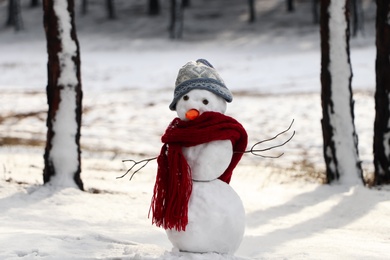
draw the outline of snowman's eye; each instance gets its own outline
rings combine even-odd
[[[188,95],[184,95],[183,98],[184,102],[185,101],[189,100],[189,96]]]
[[[204,105],[208,105],[209,101],[207,99],[203,99],[202,102]]]

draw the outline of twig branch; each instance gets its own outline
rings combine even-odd
[[[258,154],[261,152],[267,151],[271,150],[275,148],[281,147],[288,143],[288,142],[292,140],[292,139],[295,135],[295,129],[292,134],[287,140],[280,144],[269,147],[262,149],[255,149],[255,147],[266,142],[268,142],[274,140],[278,137],[284,134],[290,130],[294,122],[294,119],[293,119],[288,128],[277,134],[273,137],[257,142],[248,150],[243,152],[244,154],[246,153],[250,153],[255,156],[258,156],[264,158],[279,158],[284,155],[284,153],[274,156],[269,156]]]
[[[285,153],[281,153],[275,156],[271,156],[259,154],[262,152],[271,150],[275,148],[281,147],[288,143],[290,141],[291,141],[295,134],[295,130],[288,139],[282,143],[269,147],[262,149],[255,149],[258,145],[274,140],[278,137],[284,134],[290,130],[294,122],[294,120],[292,120],[292,121],[288,128],[285,130],[275,135],[274,137],[257,142],[248,150],[240,153],[244,154],[248,153],[252,154],[252,155],[264,158],[280,158]],[[135,169],[133,173],[131,175],[129,180],[132,180],[133,176],[138,172],[144,168],[148,163],[158,158],[156,157],[152,157],[154,158],[149,158],[138,161],[136,161],[132,159],[122,160],[122,162],[131,162],[132,166],[126,171],[126,173],[121,176],[117,177],[117,179],[122,178],[124,177],[134,169]],[[235,153],[239,153],[240,152],[233,152]],[[138,166],[138,168],[134,167]]]
[[[155,158],[150,158],[144,159],[140,161],[136,161],[132,159],[122,160],[122,162],[132,162],[133,164],[126,172],[126,173],[121,176],[117,177],[116,179],[122,178],[128,174],[128,173],[132,171],[134,167],[140,164],[143,164],[132,173],[130,179],[128,180],[132,180],[133,176],[142,169],[151,161],[157,159],[157,157],[153,157]]]

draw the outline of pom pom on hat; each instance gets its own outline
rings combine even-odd
[[[180,69],[176,80],[174,93],[174,97],[169,107],[172,110],[176,110],[176,104],[179,99],[190,91],[194,89],[202,89],[207,90],[223,98],[228,102],[231,102],[233,98],[231,93],[227,87],[226,87],[224,82],[212,65],[208,61],[204,59],[199,59],[195,62],[191,61],[186,64]]]

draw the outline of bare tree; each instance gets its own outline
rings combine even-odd
[[[320,0],[312,0],[312,10],[313,22],[314,24],[318,24],[319,22],[319,10],[318,5],[319,7],[318,2]]]
[[[43,173],[44,183],[50,183],[56,186],[76,186],[83,190],[83,184],[80,176],[81,170],[80,133],[82,106],[82,97],[80,69],[80,59],[79,46],[75,29],[74,14],[74,0],[44,0],[43,3],[45,32],[47,41],[48,62],[47,66],[48,72],[47,99],[48,105],[47,130],[47,139],[44,157],[45,164]]]
[[[6,23],[6,26],[12,26],[14,27],[16,31],[22,30],[23,28],[23,22],[21,8],[21,4],[20,0],[8,0],[8,15]]]
[[[256,18],[255,4],[255,0],[248,0],[249,8],[249,23],[251,23],[255,22]]]
[[[88,0],[82,0],[81,2],[81,6],[80,10],[81,8],[81,13],[82,15],[86,15],[88,12]]]
[[[376,60],[376,86],[375,101],[376,113],[374,125],[374,164],[375,168],[374,181],[374,185],[390,184],[390,94],[390,63],[389,59],[390,55],[390,27],[389,23],[390,11],[390,0],[376,0],[377,5],[376,24],[376,47],[377,51]]]
[[[159,0],[149,0],[149,6],[148,10],[149,15],[159,15],[160,13],[160,8],[161,10]]]
[[[351,85],[352,75],[349,48],[349,35],[348,0],[321,0],[321,16],[320,20],[321,28],[321,80],[322,90],[321,94],[323,117],[322,121],[323,139],[324,144],[323,149],[326,166],[326,174],[328,183],[338,180],[341,182],[351,184],[364,183],[362,170],[358,152],[358,138],[355,130],[354,119],[354,104]]]
[[[38,7],[39,5],[39,0],[31,0],[30,5],[30,7]]]
[[[352,36],[357,36],[357,35],[359,31],[363,32],[364,28],[364,15],[362,5],[362,0],[350,0],[351,12],[350,12],[352,23]]]
[[[174,39],[178,39],[182,38],[183,30],[184,9],[182,0],[171,0],[170,3],[170,24],[169,26],[170,38]]]
[[[191,6],[191,1],[189,0],[182,0],[183,7],[186,8]]]
[[[286,0],[287,7],[287,11],[290,12],[294,12],[295,8],[294,10],[294,0]]]
[[[106,0],[106,5],[108,18],[111,19],[116,19],[116,14],[114,0]]]

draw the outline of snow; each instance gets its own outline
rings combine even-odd
[[[195,252],[217,252],[223,254],[234,254],[239,247],[243,237],[245,226],[245,214],[242,202],[238,195],[231,186],[217,179],[209,182],[201,182],[197,181],[193,182],[193,188],[189,204],[188,213],[188,224],[185,232],[181,232],[174,230],[167,230],[168,237],[174,246],[184,251]]]
[[[50,153],[50,160],[52,161],[56,174],[49,181],[54,185],[61,186],[76,187],[76,184],[73,179],[78,169],[78,148],[75,141],[77,132],[76,113],[76,94],[75,90],[68,87],[60,90],[61,99],[57,113],[53,122],[53,127],[54,135],[52,141],[52,147]]]
[[[80,21],[78,33],[81,45],[84,106],[82,133],[82,177],[86,193],[70,187],[57,188],[42,185],[43,154],[46,135],[46,54],[41,11],[36,9],[23,9],[26,31],[21,33],[0,27],[0,160],[2,171],[0,179],[0,259],[180,259],[389,259],[390,225],[388,219],[390,212],[390,194],[388,186],[375,189],[351,185],[322,185],[317,182],[324,172],[322,149],[321,127],[319,34],[317,26],[307,25],[309,2],[297,1],[297,13],[287,15],[284,11],[284,1],[257,1],[259,5],[283,6],[264,17],[260,16],[255,26],[238,28],[237,19],[231,19],[231,12],[211,21],[205,18],[201,21],[210,25],[206,29],[198,23],[193,24],[193,13],[186,13],[184,40],[180,43],[167,40],[165,18],[151,21],[155,26],[144,26],[150,19],[119,15],[119,21],[107,22],[100,16],[77,17]],[[161,145],[160,138],[167,125],[177,115],[168,108],[173,96],[173,86],[177,71],[185,61],[205,57],[215,66],[234,96],[234,101],[228,106],[227,113],[243,124],[249,135],[249,144],[268,138],[285,129],[293,118],[296,134],[291,142],[276,151],[286,153],[279,159],[269,160],[245,155],[233,174],[231,186],[241,198],[246,212],[246,228],[242,242],[235,256],[208,254],[188,254],[173,250],[164,230],[153,226],[147,216],[150,204],[156,170],[156,162],[151,162],[129,182],[127,178],[117,179],[130,165],[120,161],[127,158],[140,159],[156,156]],[[374,21],[367,12],[366,36],[352,40],[351,59],[352,63],[356,129],[359,136],[359,152],[365,174],[369,177],[373,170],[372,159],[372,139],[374,116],[375,58]],[[226,13],[233,9],[242,10],[235,0],[226,5]],[[213,28],[227,24],[230,31],[209,33]],[[5,17],[6,1],[0,1],[0,16]],[[151,32],[148,37],[142,36],[145,31],[147,27]],[[99,33],[92,27],[99,21]],[[199,1],[193,1],[195,13]],[[101,6],[96,4],[90,6],[100,10]],[[211,13],[214,1],[209,1]],[[374,5],[372,1],[366,1],[367,6]],[[141,24],[144,30],[136,30]]]
[[[352,75],[350,62],[347,51],[347,44],[346,37],[347,23],[345,17],[345,2],[332,0],[329,6],[329,58],[330,60],[329,69],[331,77],[331,99],[333,103],[327,108],[329,116],[330,123],[333,127],[333,140],[335,148],[335,154],[333,160],[337,163],[332,162],[331,168],[337,168],[337,171],[340,175],[340,181],[349,184],[357,184],[362,183],[358,167],[360,159],[356,147],[357,140],[354,135],[355,131],[354,121],[352,117],[351,108],[351,102],[352,98],[349,86]],[[327,146],[327,152],[328,156],[333,154]]]
[[[75,71],[76,70],[74,61],[71,59],[77,56],[77,46],[75,41],[71,37],[71,18],[69,13],[67,9],[68,8],[67,1],[54,0],[53,7],[55,14],[58,18],[58,26],[59,34],[58,36],[61,41],[61,50],[58,54],[60,63],[61,71],[58,81],[58,84],[64,86],[74,86],[78,84],[77,77]]]

